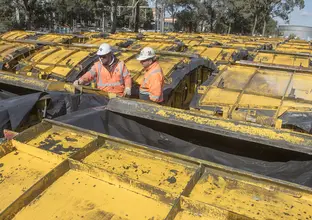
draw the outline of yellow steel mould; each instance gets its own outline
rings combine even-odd
[[[259,143],[266,145],[270,145],[284,149],[290,150],[294,150],[298,152],[303,152],[308,154],[312,154],[312,136],[308,134],[300,133],[284,129],[280,130],[241,121],[230,120],[208,115],[204,112],[195,110],[190,111],[155,105],[141,101],[127,100],[117,98],[110,100],[106,108],[111,111],[133,116],[175,125],[212,133],[222,135],[226,135],[232,137],[236,137],[248,141],[255,140]]]
[[[46,46],[31,57],[21,62],[24,66],[18,73],[41,78],[47,78],[51,75],[60,80],[65,80],[71,72],[75,71],[79,74],[85,67],[79,64],[85,60],[90,59],[89,65],[91,65],[95,58],[94,54],[97,49],[89,48],[70,47],[52,46]],[[38,70],[32,73],[32,69]]]
[[[233,62],[233,60],[232,55],[236,52],[238,52],[238,50],[234,48],[230,48],[214,47],[200,46],[196,46],[192,48],[193,51],[197,53],[201,55],[200,56],[207,58],[213,61],[214,62]]]
[[[275,64],[279,65],[292,66],[299,67],[303,67],[307,68],[310,67],[310,57],[311,56],[307,55],[292,53],[287,53],[269,52],[258,52],[255,57],[253,61],[259,63]]]
[[[107,219],[164,219],[168,220],[179,219],[273,219],[307,219],[312,215],[311,206],[312,193],[311,189],[297,185],[230,168],[216,164],[172,153],[162,151],[135,144],[131,142],[67,125],[57,122],[45,121],[40,124],[16,136],[14,140],[2,147],[0,185],[5,184],[0,189],[2,197],[0,216],[1,219]],[[95,138],[94,144],[67,158],[62,157],[50,152],[33,147],[28,144],[51,128],[55,128],[56,132],[60,130],[67,130],[72,133],[82,133]],[[62,134],[63,138],[68,135]],[[13,151],[13,147],[18,149]]]
[[[298,112],[312,112],[311,93],[311,89],[310,82],[312,79],[310,72],[301,72],[304,70],[285,68],[280,70],[276,67],[237,65],[233,65],[225,68],[218,75],[209,85],[203,86],[205,89],[199,89],[199,97],[195,96],[198,101],[190,107],[192,107],[213,115],[220,115],[224,118],[230,118],[242,121],[254,122],[265,125],[271,126],[279,123],[278,119],[285,111]],[[262,113],[263,110],[268,113]],[[202,90],[205,92],[200,92]]]
[[[41,36],[40,36],[36,39],[39,41],[46,42],[61,43],[65,43],[73,39],[74,37],[73,35],[57,34],[46,34]]]
[[[126,39],[104,38],[93,38],[88,40],[84,43],[86,44],[99,46],[104,43],[107,43],[111,45],[112,46],[119,46],[121,44],[126,42],[127,41]]]
[[[18,31],[10,31],[12,32],[8,32],[1,35],[0,38],[3,40],[19,40],[27,38],[27,37],[36,35],[36,33],[34,32]]]
[[[169,51],[180,51],[184,48],[183,47],[179,47],[177,43],[172,40],[173,41],[166,41],[144,40],[145,41],[139,40],[141,41],[137,41],[132,45],[130,46],[130,50],[131,49],[139,50],[145,47],[150,47],[156,50]]]
[[[0,156],[0,193],[1,197],[0,206],[0,219],[7,219],[3,217],[8,213],[15,212],[23,205],[23,202],[28,202],[35,198],[36,194],[36,191],[44,185],[50,184],[50,177],[59,172],[58,166],[63,162],[63,159],[50,153],[39,149],[37,150],[29,150],[29,147],[18,143],[13,146],[7,146],[11,143],[7,143],[0,146],[1,151],[8,147],[12,148],[5,155]],[[15,150],[12,150],[14,146]]]
[[[14,71],[19,60],[23,58],[25,58],[29,56],[36,50],[37,46],[33,44],[19,43],[10,42],[4,41],[0,41],[0,61],[3,65],[4,66],[0,69],[10,70],[8,71]]]

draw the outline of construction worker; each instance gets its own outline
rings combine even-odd
[[[95,79],[97,84],[97,88],[103,91],[117,94],[119,96],[131,96],[131,90],[132,82],[130,74],[127,69],[123,61],[119,61],[112,52],[112,49],[109,44],[104,43],[98,48],[97,54],[99,57],[99,61],[95,62],[90,71],[84,74],[84,75],[74,82],[74,86],[77,87],[84,84],[89,83]]]
[[[164,76],[162,70],[162,69],[156,59],[156,55],[154,50],[150,47],[146,47],[141,50],[140,54],[137,58],[140,62],[144,68],[145,70],[144,78],[141,84],[139,93],[140,99],[145,100],[149,100],[154,102],[159,103],[163,102],[163,94],[164,80]]]

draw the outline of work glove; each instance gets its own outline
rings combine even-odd
[[[131,88],[125,88],[124,91],[124,96],[131,96]]]
[[[75,80],[73,84],[75,88],[79,88],[81,83],[80,80]]]

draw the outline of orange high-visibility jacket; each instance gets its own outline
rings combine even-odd
[[[123,96],[124,89],[127,88],[131,88],[132,84],[131,76],[125,65],[123,61],[118,61],[113,64],[109,70],[104,67],[100,61],[98,61],[92,66],[91,70],[84,74],[80,79],[84,82],[90,82],[94,79],[96,78],[97,86],[97,88],[101,90],[106,92],[115,93],[121,96]]]
[[[143,81],[140,87],[140,94],[149,96],[149,99],[155,102],[163,102],[163,98],[164,76],[162,70],[158,62],[156,61],[146,69],[146,73],[145,73]]]

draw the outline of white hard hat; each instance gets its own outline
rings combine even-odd
[[[107,54],[113,51],[112,50],[112,49],[110,45],[106,43],[102,43],[104,44],[101,44],[97,52],[97,55],[102,56]]]
[[[152,48],[148,47],[144,47],[146,48],[143,48],[137,58],[137,60],[141,61],[153,58],[156,56],[155,52]]]

